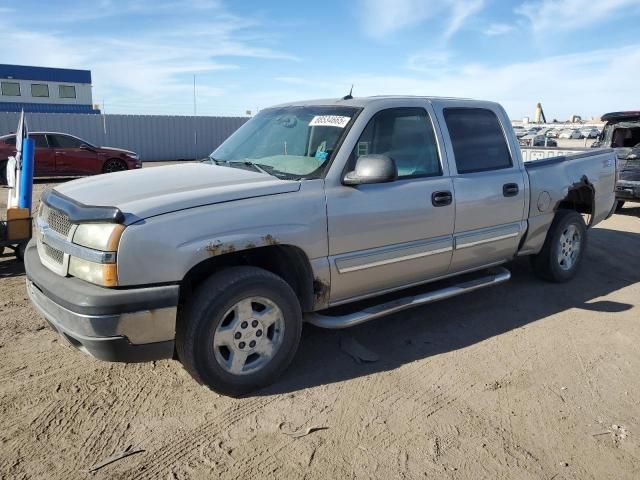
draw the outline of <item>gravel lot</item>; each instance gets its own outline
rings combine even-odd
[[[533,276],[525,258],[512,263],[513,279],[505,284],[338,332],[305,326],[301,347],[292,367],[276,385],[249,398],[231,400],[197,385],[174,360],[128,365],[99,362],[63,344],[26,301],[23,266],[7,253],[0,258],[0,478],[171,478],[261,478],[399,478],[640,479],[640,205],[628,203],[625,209],[590,232],[590,242],[582,271],[573,282],[563,285],[546,284]],[[376,363],[357,364],[340,349],[340,340],[351,336],[381,357]],[[128,447],[145,450],[89,474],[89,467]],[[311,427],[324,427],[300,438],[287,434]],[[47,184],[36,184],[36,197]],[[0,189],[0,202],[5,202],[6,190]]]

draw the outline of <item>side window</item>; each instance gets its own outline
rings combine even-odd
[[[35,147],[38,148],[48,148],[48,144],[45,135],[39,134],[35,134],[37,135],[30,135],[30,138],[33,138],[35,143]]]
[[[11,137],[7,137],[3,140],[5,144],[13,146],[16,146],[16,137],[14,136],[9,136]]]
[[[49,97],[49,88],[47,84],[31,84],[31,95],[34,97]]]
[[[3,96],[21,96],[20,85],[18,82],[12,82],[2,81],[0,85],[1,92]]]
[[[59,148],[79,148],[82,143],[80,140],[70,136],[64,135],[48,135],[49,141],[52,147]]]
[[[370,120],[357,143],[351,156],[353,165],[358,157],[369,154],[385,154],[392,158],[397,165],[399,178],[425,177],[442,175],[435,136],[430,119],[426,111],[421,108],[394,108],[379,112]]]
[[[62,98],[76,98],[76,93],[75,86],[65,85],[59,85],[59,97]]]
[[[512,166],[512,161],[504,134],[497,116],[490,110],[478,108],[445,108],[444,116],[453,148],[457,170],[460,174],[508,168]]]

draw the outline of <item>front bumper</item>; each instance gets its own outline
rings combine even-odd
[[[640,182],[632,181],[625,181],[619,180],[616,185],[615,194],[616,194],[616,198],[626,200],[636,201],[640,200]]]
[[[179,289],[178,285],[117,290],[100,287],[72,277],[62,277],[42,266],[34,242],[30,242],[24,256],[27,279],[27,293],[32,303],[53,329],[75,347],[99,359],[108,361],[139,362],[173,357],[175,329]]]

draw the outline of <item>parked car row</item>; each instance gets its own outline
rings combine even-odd
[[[142,164],[137,153],[122,149],[96,146],[87,141],[69,134],[53,132],[32,132],[28,136],[33,139],[35,144],[35,163],[34,176],[39,177],[59,176],[64,177],[82,176],[141,168]],[[0,136],[0,184],[6,184],[6,163],[8,158],[16,154],[16,135],[10,135]]]
[[[593,139],[598,138],[601,132],[598,128],[594,127],[574,128],[549,128],[533,126],[535,127],[525,128],[521,126],[515,126],[514,129],[518,138],[521,139],[527,136],[541,136],[554,139],[558,138],[563,139]]]

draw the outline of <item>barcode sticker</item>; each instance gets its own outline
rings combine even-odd
[[[313,118],[309,124],[309,126],[331,126],[340,128],[344,128],[350,121],[350,117],[346,116],[326,115],[320,115]]]

